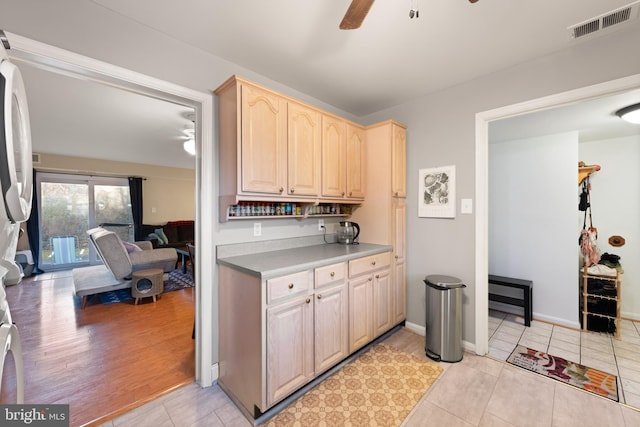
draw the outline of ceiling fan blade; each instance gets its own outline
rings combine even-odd
[[[371,7],[374,1],[375,0],[352,0],[352,1],[344,17],[339,26],[339,28],[344,30],[355,29],[359,28],[363,22]]]
[[[470,3],[475,3],[479,0],[469,0]]]

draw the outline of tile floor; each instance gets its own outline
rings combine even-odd
[[[501,360],[506,360],[514,348],[518,344],[616,375],[617,375],[620,401],[640,409],[640,322],[621,320],[621,339],[618,340],[611,334],[575,330],[534,320],[529,327],[524,327],[524,318],[490,310],[489,321],[489,356]]]
[[[545,377],[526,371],[490,357],[483,357],[467,352],[460,363],[441,363],[444,371],[406,419],[402,426],[448,426],[512,427],[519,426],[597,427],[610,426],[630,427],[640,425],[640,412],[626,406]],[[194,384],[190,384],[106,423],[104,427],[131,426],[221,426],[230,427],[251,425],[217,385],[204,389]],[[424,359],[424,338],[404,328],[385,339],[387,343]]]

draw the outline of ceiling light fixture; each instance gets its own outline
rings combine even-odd
[[[640,124],[640,103],[628,106],[617,111],[615,114],[622,119],[628,122],[636,124]]]
[[[195,138],[195,123],[191,122],[190,124],[186,125],[183,130],[185,136],[181,137],[184,138],[183,147],[184,150],[191,155],[196,155]]]
[[[192,137],[195,135],[195,130],[194,123],[193,123],[189,125],[185,125],[183,132],[187,135],[187,136]]]
[[[185,141],[184,140],[183,146],[184,150],[191,155],[195,155],[196,153],[195,140],[193,139],[189,139]]]

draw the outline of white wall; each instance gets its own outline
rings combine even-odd
[[[533,280],[533,313],[535,318],[576,328],[580,327],[578,320],[578,235],[575,229],[575,213],[577,209],[576,183],[578,156],[578,132],[571,132],[555,135],[490,144],[489,153],[489,274]],[[500,287],[490,287],[490,291],[508,295],[513,294]],[[522,313],[522,309],[516,308],[515,313]]]
[[[597,164],[601,166],[601,170],[593,174],[590,179],[592,188],[591,199],[593,222],[598,231],[598,247],[602,253],[606,252],[620,256],[624,273],[622,277],[622,295],[621,316],[640,320],[640,248],[640,135],[627,137],[579,143],[579,158],[587,164]],[[613,247],[607,242],[611,235],[620,235],[627,241],[623,247]],[[580,225],[584,217],[580,214]]]

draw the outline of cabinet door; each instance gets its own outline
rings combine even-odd
[[[347,297],[347,290],[344,284],[326,289],[318,290],[315,295],[315,374],[317,375],[334,365],[348,356],[348,344]]]
[[[391,146],[392,166],[391,187],[393,197],[406,197],[406,129],[393,123],[392,128],[392,139]]]
[[[365,133],[363,129],[350,124],[347,125],[346,162],[346,196],[349,198],[360,199],[364,199],[365,195],[365,175],[364,171],[365,161]]]
[[[391,290],[392,294],[391,302],[392,302],[391,310],[392,310],[391,314],[392,324],[395,325],[406,319],[406,263],[396,263],[393,269],[394,273]]]
[[[399,198],[393,201],[392,206],[392,242],[394,254],[394,263],[405,263],[406,229],[406,200]]]
[[[284,190],[286,174],[286,105],[286,100],[272,93],[244,83],[241,88],[241,124],[241,161],[242,191],[275,194],[281,194]]]
[[[342,120],[337,119],[330,116],[323,116],[322,121],[323,130],[322,133],[322,196],[329,197],[344,197],[346,184],[345,180],[346,156],[346,123]]]
[[[373,328],[374,338],[380,335],[390,329],[392,325],[391,316],[391,278],[389,269],[385,269],[374,273],[373,278],[372,295],[373,293]]]
[[[287,190],[290,195],[318,196],[320,191],[321,169],[321,147],[322,127],[321,114],[317,111],[294,102],[288,102],[288,119],[287,123],[288,129],[288,186]]]
[[[405,244],[406,204],[405,199],[399,198],[392,203],[393,215],[393,243],[394,252],[392,286],[392,321],[395,325],[406,318],[406,279],[405,256]]]
[[[372,276],[368,275],[349,281],[349,351],[351,353],[370,342],[373,338],[373,323],[371,310],[372,304]]]
[[[307,382],[314,376],[313,331],[313,304],[311,304],[311,296],[304,296],[293,300],[289,302],[276,305],[267,309],[267,347],[266,351],[267,359],[267,406],[270,406]],[[236,339],[243,339],[241,336]],[[259,381],[259,377],[254,380]]]

